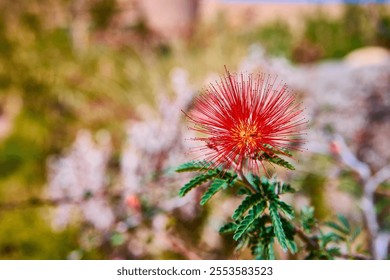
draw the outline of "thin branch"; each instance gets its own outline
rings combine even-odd
[[[368,179],[365,185],[365,190],[371,194],[372,193],[374,193],[379,185],[388,180],[390,180],[390,165],[387,165],[380,170],[373,176]]]
[[[306,234],[302,229],[298,227],[294,227],[294,230],[298,237],[303,241],[312,249],[318,250],[320,247],[318,243],[319,242],[315,240]]]
[[[258,192],[249,181],[246,177],[244,173],[243,172],[242,168],[243,166],[242,161],[239,165],[237,164],[233,161],[226,158],[229,162],[234,168],[240,176],[242,180],[243,184],[244,182],[243,186],[247,188],[250,192],[254,194]]]
[[[368,180],[371,176],[371,171],[368,165],[365,163],[359,160],[347,145],[344,139],[341,135],[337,134],[335,135],[334,136],[333,143],[335,143],[336,144],[338,153],[336,155],[340,161],[358,174],[360,178],[364,181]]]
[[[370,260],[370,258],[365,255],[361,254],[340,254],[339,257],[344,259],[357,260]]]
[[[370,245],[372,256],[376,259],[384,259],[387,255],[387,249],[383,250],[382,246],[388,247],[380,241],[380,239],[384,233],[381,233],[375,206],[374,195],[380,184],[390,179],[390,164],[384,167],[374,175],[372,173],[368,165],[357,158],[349,148],[341,135],[335,135],[333,141],[337,147],[337,151],[336,156],[340,161],[358,174],[362,183],[364,192],[360,204],[366,223],[367,228],[370,239]]]
[[[320,247],[318,241],[312,238],[305,233],[302,229],[298,227],[294,227],[294,230],[298,237],[311,249],[316,250],[320,249]],[[344,259],[363,260],[367,260],[371,259],[367,256],[362,254],[350,254],[342,253],[337,256]]]

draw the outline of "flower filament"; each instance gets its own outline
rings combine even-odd
[[[256,148],[258,142],[261,138],[261,134],[257,125],[250,124],[242,122],[241,123],[232,129],[232,135],[233,141],[237,144],[238,148],[248,148],[252,150],[252,149]]]

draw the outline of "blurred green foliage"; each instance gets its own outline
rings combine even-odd
[[[277,21],[266,24],[260,27],[250,31],[246,32],[242,35],[243,39],[248,42],[248,44],[259,41],[269,54],[274,56],[278,56],[291,57],[291,51],[294,45],[294,41],[293,32],[288,24],[281,20],[277,20]]]
[[[308,15],[305,20],[306,22],[303,37],[314,45],[320,47],[322,52],[322,58],[341,58],[353,50],[364,46],[377,45],[385,47],[389,47],[390,41],[390,35],[389,12],[388,7],[355,5],[345,5],[341,19],[335,19],[329,18],[326,14],[319,10],[317,15]]]
[[[141,41],[130,41],[125,45],[114,46],[94,41],[93,32],[86,50],[75,50],[72,40],[71,19],[64,25],[58,25],[50,11],[51,5],[57,5],[63,16],[70,17],[70,1],[25,1],[21,4],[14,1],[2,1],[0,7],[0,117],[6,116],[8,106],[15,112],[14,117],[10,117],[11,129],[0,138],[0,259],[65,259],[73,250],[79,250],[77,228],[73,228],[54,234],[49,225],[50,208],[4,210],[9,203],[27,200],[32,196],[39,196],[44,188],[46,173],[46,160],[49,155],[58,154],[71,144],[79,128],[99,129],[105,128],[112,134],[114,147],[118,153],[124,138],[123,124],[129,119],[139,117],[138,105],[144,103],[153,105],[155,92],[170,91],[168,83],[170,70],[174,67],[183,67],[189,71],[192,82],[201,85],[206,73],[214,72],[221,73],[224,64],[233,69],[245,54],[250,43],[260,42],[270,54],[291,58],[294,46],[305,40],[322,48],[322,58],[339,58],[356,48],[372,44],[390,45],[389,15],[381,10],[377,21],[371,21],[371,11],[362,7],[348,6],[342,19],[329,19],[321,12],[303,19],[306,23],[303,35],[296,34],[283,20],[248,30],[231,30],[221,19],[213,25],[201,25],[189,42],[155,42],[148,37],[147,27],[141,22],[131,27],[134,31],[146,34]],[[90,10],[94,29],[106,29],[117,9],[115,0],[99,0]],[[85,258],[105,258],[104,252],[93,249],[81,256]]]

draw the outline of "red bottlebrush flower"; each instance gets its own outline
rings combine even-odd
[[[135,210],[136,212],[140,212],[142,208],[141,207],[141,203],[139,199],[136,195],[130,195],[126,198],[125,202],[127,206],[131,209]]]
[[[270,76],[263,73],[258,74],[255,78],[251,75],[243,74],[239,76],[230,74],[226,68],[226,76],[221,78],[221,82],[209,86],[206,91],[195,99],[193,110],[186,115],[193,125],[193,129],[204,134],[204,136],[195,138],[194,140],[205,142],[201,149],[206,160],[212,162],[214,166],[222,166],[226,168],[233,166],[236,170],[241,169],[245,166],[255,172],[259,170],[259,161],[261,164],[261,155],[267,154],[272,157],[275,151],[285,154],[285,150],[297,148],[302,141],[302,132],[305,128],[305,122],[302,116],[302,110],[295,101],[295,97],[285,84],[275,85],[276,78],[271,80]]]

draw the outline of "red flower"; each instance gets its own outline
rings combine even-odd
[[[286,149],[296,149],[302,141],[302,132],[305,122],[298,105],[295,101],[295,97],[285,84],[275,85],[276,78],[272,80],[269,74],[267,77],[264,73],[258,74],[254,79],[252,75],[231,75],[226,68],[226,77],[221,78],[221,82],[210,86],[205,92],[195,99],[193,110],[187,116],[193,125],[193,129],[204,134],[204,136],[193,139],[204,143],[201,149],[206,160],[212,162],[214,166],[222,166],[226,168],[233,166],[237,170],[247,166],[252,171],[259,171],[259,163],[264,152],[270,156],[274,155],[271,148],[283,154]]]
[[[126,198],[125,202],[127,206],[131,209],[135,210],[136,212],[140,212],[142,208],[141,203],[139,199],[136,195],[130,195]]]

